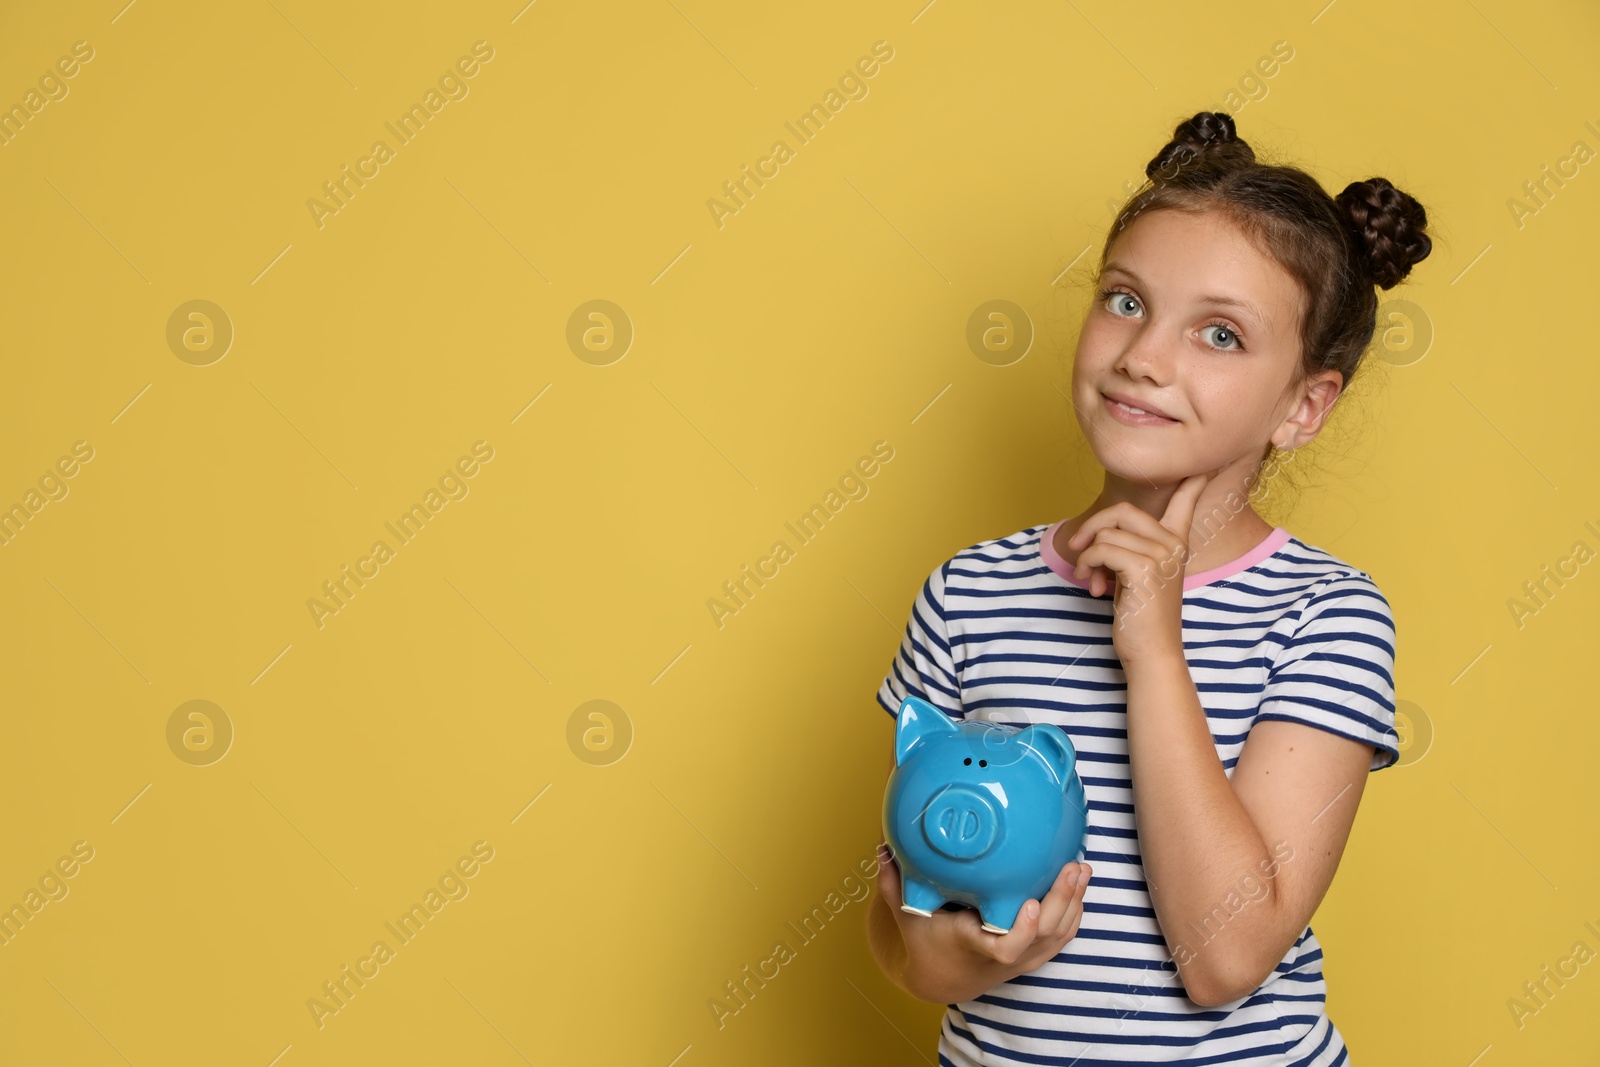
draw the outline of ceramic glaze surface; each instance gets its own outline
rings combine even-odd
[[[884,834],[900,869],[904,911],[927,916],[951,900],[979,908],[985,930],[1008,932],[1026,899],[1042,899],[1065,864],[1082,858],[1087,819],[1084,789],[1076,770],[1076,752],[1065,731],[1043,722],[1025,728],[977,720],[955,720],[923,699],[907,695],[896,716],[896,766],[889,779],[884,799]]]

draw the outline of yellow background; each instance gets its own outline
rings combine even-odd
[[[1600,1039],[1600,964],[1590,964],[1519,1030],[1505,1003],[1600,926],[1592,682],[1600,577],[1591,563],[1519,629],[1507,602],[1597,527],[1593,269],[1600,182],[1590,163],[1520,226],[1508,202],[1600,125],[1596,10],[1578,3],[1127,5],[563,3],[332,7],[289,0],[223,5],[10,5],[0,24],[0,104],[18,100],[80,39],[95,55],[0,153],[5,225],[0,505],[16,503],[81,439],[95,455],[0,553],[5,659],[0,906],[20,900],[77,840],[95,854],[0,954],[0,1057],[24,1063],[931,1064],[941,1008],[904,997],[871,962],[856,901],[804,946],[788,930],[872,856],[892,720],[873,702],[919,583],[962,546],[1079,512],[1099,482],[1064,395],[1087,268],[1121,199],[1180,119],[1226,105],[1257,152],[1307,166],[1330,191],[1379,173],[1425,204],[1436,247],[1393,297],[1414,302],[1432,346],[1369,364],[1273,519],[1375,575],[1399,624],[1398,694],[1433,733],[1429,750],[1373,778],[1338,878],[1312,923],[1326,949],[1330,1012],[1361,1064],[1579,1064]],[[306,1005],[479,840],[495,858],[321,1030]],[[716,626],[707,604],[881,439],[895,458],[735,616]],[[306,605],[480,439],[495,457],[321,629]],[[306,206],[480,39],[495,57],[321,229]],[[972,309],[998,298],[1025,308],[1038,336],[1025,358],[1003,368],[979,360],[964,340]],[[193,767],[167,745],[168,719],[187,700],[214,701],[236,732],[223,759]],[[201,298],[222,308],[236,333],[223,359],[196,367],[167,345],[174,309]],[[620,306],[636,334],[623,358],[598,367],[565,340],[574,309],[599,298]],[[784,130],[881,39],[895,54],[811,144]],[[620,761],[586,763],[568,725],[589,700],[613,701],[633,736]],[[782,137],[796,157],[719,229],[706,203]],[[707,1003],[785,938],[798,955],[720,1028]],[[1247,78],[1280,39],[1295,51],[1270,79]]]

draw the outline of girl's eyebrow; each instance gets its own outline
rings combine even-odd
[[[1269,329],[1268,321],[1252,304],[1237,298],[1218,295],[1202,295],[1197,299],[1207,303],[1236,308],[1248,315],[1263,329]],[[1106,264],[1105,273],[1117,272],[1127,276],[1140,286],[1145,287],[1145,283],[1135,272],[1116,262]]]

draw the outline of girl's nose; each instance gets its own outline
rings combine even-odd
[[[1167,385],[1171,375],[1171,358],[1166,349],[1166,343],[1149,326],[1145,326],[1131,340],[1119,356],[1114,365],[1115,369],[1135,380],[1143,379],[1159,385]]]

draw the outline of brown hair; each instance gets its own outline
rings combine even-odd
[[[1386,290],[1400,282],[1432,250],[1423,205],[1380,176],[1352,183],[1332,198],[1314,178],[1296,166],[1261,164],[1248,144],[1237,137],[1234,119],[1225,113],[1200,112],[1176,126],[1173,138],[1144,168],[1149,181],[1123,207],[1106,237],[1095,282],[1117,237],[1141,214],[1152,210],[1216,211],[1229,220],[1295,279],[1303,296],[1300,335],[1302,356],[1293,385],[1329,368],[1339,371],[1347,388],[1375,332],[1377,303],[1374,286]]]

